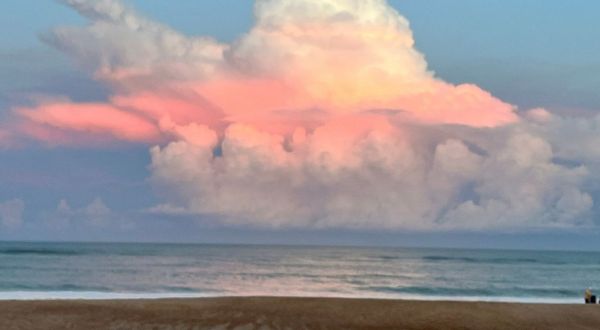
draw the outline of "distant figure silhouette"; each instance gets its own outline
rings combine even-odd
[[[592,303],[592,299],[594,300],[593,303],[595,303],[595,296],[593,296],[591,289],[592,288],[587,288],[585,291],[585,303],[588,304]]]

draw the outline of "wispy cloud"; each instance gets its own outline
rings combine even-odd
[[[121,215],[112,211],[104,202],[101,198],[97,197],[88,204],[79,208],[73,208],[66,199],[60,200],[55,210],[51,212],[47,212],[44,216],[46,222],[50,227],[59,228],[65,228],[73,226],[82,227],[80,226],[104,227],[125,219]]]

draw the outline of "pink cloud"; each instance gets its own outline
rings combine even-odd
[[[157,141],[159,137],[159,131],[155,125],[141,117],[106,104],[92,103],[66,103],[56,103],[42,104],[32,108],[20,108],[15,110],[17,114],[39,126],[54,128],[64,131],[73,131],[76,133],[88,133],[92,136],[98,134],[106,134],[118,139],[129,141]],[[37,130],[33,137],[44,137],[50,139],[59,135],[45,134]]]
[[[248,33],[230,45],[220,44],[208,38],[187,37],[167,27],[140,16],[117,1],[113,0],[100,7],[89,1],[73,1],[67,2],[91,20],[90,26],[57,29],[48,40],[91,69],[97,77],[112,87],[114,94],[106,103],[43,102],[33,107],[17,110],[15,114],[31,124],[26,128],[34,138],[62,143],[64,133],[102,135],[116,140],[154,142],[172,136],[172,132],[162,131],[160,123],[166,121],[183,126],[193,124],[209,127],[221,135],[229,124],[239,123],[272,133],[290,135],[299,127],[311,131],[337,117],[359,116],[366,111],[388,109],[401,111],[406,120],[431,124],[454,124],[478,127],[493,127],[518,121],[513,107],[474,85],[468,84],[455,86],[438,79],[428,70],[423,55],[416,50],[408,22],[383,1],[370,1],[364,4],[332,0],[332,5],[319,5],[308,2],[258,1],[256,7],[256,24]],[[44,125],[48,130],[59,129],[61,134],[42,133]]]

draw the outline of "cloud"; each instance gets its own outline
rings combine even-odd
[[[156,129],[154,126],[138,116],[115,108],[107,105],[90,103],[86,104],[76,104],[68,103],[52,103],[36,107],[38,108],[17,110],[20,115],[34,123],[60,129],[66,128],[71,130],[89,133],[102,132],[110,135],[117,139],[136,141],[150,141],[158,139]]]
[[[143,210],[143,213],[148,214],[158,215],[177,216],[185,216],[194,215],[194,213],[189,211],[187,208],[183,207],[174,206],[167,203],[162,203],[164,204],[159,204],[149,208]]]
[[[59,27],[43,37],[44,41],[72,56],[79,64],[95,73],[96,77],[122,87],[130,87],[138,83],[145,84],[150,78],[159,79],[173,77],[179,79],[183,77],[194,77],[203,72],[209,73],[220,60],[223,46],[210,38],[189,38],[166,26],[146,19],[119,1],[113,0],[62,0],[66,4],[91,21],[87,27]]]
[[[55,211],[46,215],[46,219],[48,223],[55,227],[62,227],[88,225],[96,227],[103,227],[118,219],[120,216],[112,211],[103,201],[101,198],[97,197],[87,205],[80,208],[72,208],[69,204],[67,200],[63,199],[59,201]]]
[[[114,92],[105,103],[78,103],[63,99],[46,100],[30,107],[14,109],[19,133],[49,143],[89,143],[98,139],[141,142],[151,145],[152,181],[165,202],[146,211],[153,213],[206,216],[226,224],[277,227],[432,229],[471,229],[592,226],[595,186],[588,184],[598,164],[594,143],[600,135],[593,121],[559,117],[539,108],[518,114],[516,108],[473,84],[448,84],[428,69],[424,56],[415,48],[410,23],[383,0],[257,0],[255,7],[256,24],[232,44],[223,44],[207,37],[190,37],[143,17],[117,0],[67,0],[63,1],[90,20],[84,27],[59,27],[44,37],[45,41],[70,56]],[[73,210],[64,202],[64,214],[107,213],[100,200],[89,210]],[[566,130],[580,136],[583,143],[567,143],[561,138]]]
[[[290,150],[277,135],[265,134],[248,127],[232,126],[226,131],[222,144],[222,155],[215,157],[210,146],[203,147],[180,141],[152,149],[152,168],[154,182],[163,189],[165,197],[170,199],[170,207],[181,212],[181,208],[200,214],[214,215],[227,224],[275,227],[334,227],[412,229],[466,229],[532,227],[568,227],[592,224],[590,214],[594,200],[583,188],[590,171],[583,165],[570,167],[556,163],[551,145],[540,137],[531,134],[518,127],[490,132],[475,132],[473,137],[456,130],[453,137],[443,135],[425,143],[405,133],[405,129],[395,128],[385,133],[375,130],[354,134],[336,131],[329,127],[291,144]]]
[[[52,141],[66,135],[80,138],[104,136],[117,140],[155,142],[173,140],[173,132],[169,128],[193,124],[206,126],[222,134],[229,124],[237,122],[280,134],[291,134],[297,127],[310,128],[340,116],[354,116],[377,109],[396,109],[408,120],[432,124],[448,123],[482,127],[492,127],[518,121],[513,107],[472,84],[452,85],[438,78],[429,70],[422,54],[416,50],[408,21],[382,0],[356,1],[327,1],[319,4],[309,1],[257,1],[255,6],[256,24],[249,32],[231,44],[221,44],[210,38],[185,36],[164,25],[148,20],[117,0],[65,0],[67,4],[89,19],[90,23],[83,27],[59,27],[43,37],[46,42],[68,54],[102,81],[110,86],[115,93],[106,104],[77,103],[65,100],[43,102],[31,107],[15,109],[16,116],[22,121],[22,131],[37,139]],[[160,122],[170,121],[176,126],[164,127]]]
[[[0,202],[0,223],[3,227],[8,228],[15,228],[21,226],[23,221],[22,216],[25,208],[25,204],[22,200],[18,199],[12,199],[4,202]]]

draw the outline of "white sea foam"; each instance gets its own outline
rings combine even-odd
[[[155,299],[178,298],[200,298],[209,297],[208,295],[197,293],[124,293],[106,292],[84,291],[5,291],[0,293],[0,300],[107,300],[140,299]]]
[[[0,300],[19,300],[23,301],[30,300],[117,300],[142,299],[196,298],[237,297],[264,296],[284,297],[282,296],[299,297],[345,298],[378,299],[393,299],[427,301],[453,301],[486,302],[525,303],[554,304],[579,304],[583,303],[583,298],[579,299],[548,298],[514,297],[460,296],[436,296],[414,295],[405,295],[365,294],[361,295],[351,294],[337,294],[324,292],[318,295],[307,295],[296,293],[285,295],[277,294],[273,295],[261,294],[236,294],[220,295],[197,293],[183,293],[179,292],[165,293],[137,293],[115,292],[75,291],[6,291],[0,293]]]

